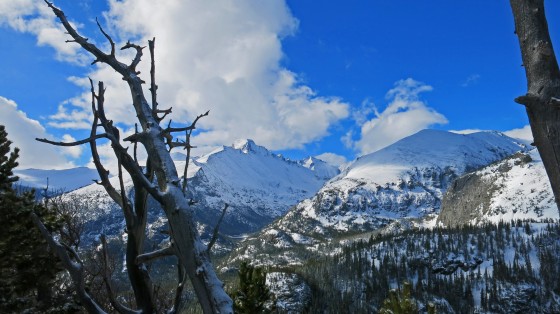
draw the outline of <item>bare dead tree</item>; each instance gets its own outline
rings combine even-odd
[[[557,60],[552,45],[545,13],[544,0],[510,0],[515,23],[515,32],[518,37],[521,49],[521,53],[527,79],[527,94],[516,98],[516,102],[525,106],[534,139],[533,145],[537,147],[548,175],[555,198],[556,203],[560,211],[560,72]]]
[[[153,286],[145,264],[153,259],[171,255],[178,256],[180,275],[176,291],[182,291],[186,278],[190,280],[204,313],[232,313],[232,300],[225,292],[222,283],[217,277],[209,257],[208,247],[204,245],[199,236],[193,216],[192,201],[185,198],[186,181],[181,182],[170,154],[171,149],[178,147],[186,149],[189,156],[192,147],[190,143],[190,136],[200,118],[207,116],[208,112],[197,117],[189,127],[171,127],[171,121],[165,129],[160,126],[161,121],[171,112],[171,108],[162,110],[158,108],[154,55],[155,39],[148,42],[150,53],[152,59],[150,77],[151,106],[147,100],[142,86],[145,82],[140,78],[136,68],[142,57],[144,48],[128,41],[120,50],[133,49],[136,53],[129,65],[119,61],[115,54],[115,43],[98,22],[98,27],[112,47],[110,53],[105,53],[78,33],[69,22],[63,11],[56,7],[49,1],[45,0],[71,37],[67,42],[75,42],[96,58],[92,64],[99,62],[105,63],[119,73],[128,84],[140,128],[135,134],[122,139],[118,130],[105,114],[105,88],[103,82],[98,83],[97,94],[90,79],[91,87],[93,120],[89,138],[70,143],[55,142],[45,139],[36,140],[58,146],[70,146],[89,144],[94,162],[101,179],[98,183],[103,186],[112,200],[122,208],[126,224],[128,236],[126,260],[130,281],[134,291],[138,311],[116,304],[115,309],[122,313],[152,313],[155,309]],[[160,204],[168,220],[172,245],[168,248],[153,252],[144,252],[148,195]],[[61,259],[68,260],[67,265],[84,304],[93,304],[86,309],[99,313],[103,312],[83,288],[83,271],[69,257],[78,258],[76,253],[66,249],[47,233],[43,233],[57,250]],[[109,173],[101,163],[96,144],[99,139],[108,139],[118,161],[119,187],[115,188],[109,179]],[[127,197],[123,180],[123,168],[131,177],[135,191],[133,199]],[[145,169],[137,162],[136,149],[139,144],[144,146],[148,156]],[[174,140],[174,134],[185,132],[186,140],[182,142]],[[179,296],[170,312],[174,312],[181,307],[182,298]],[[134,145],[133,156],[128,151],[128,147],[123,146],[123,141]],[[36,224],[41,227],[41,222],[36,218]],[[97,133],[101,127],[104,133]]]

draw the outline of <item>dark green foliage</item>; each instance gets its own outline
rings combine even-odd
[[[272,313],[274,310],[272,305],[273,297],[266,285],[266,273],[261,269],[250,265],[246,262],[242,262],[240,266],[238,276],[239,274],[239,288],[233,295],[235,313],[245,313],[249,314],[266,313]]]
[[[51,310],[57,312],[72,312],[74,308],[73,302],[66,302],[68,297],[55,291],[57,275],[61,270],[58,261],[49,249],[47,244],[31,220],[29,214],[34,211],[50,230],[61,229],[62,221],[53,209],[36,203],[34,192],[19,194],[13,189],[13,184],[19,179],[13,176],[13,170],[17,165],[18,151],[17,147],[10,153],[11,142],[7,139],[5,127],[0,125],[0,271],[0,312],[5,313],[20,312],[26,310],[34,312],[47,312]]]
[[[13,176],[12,170],[18,165],[17,161],[19,150],[18,148],[15,148],[13,152],[10,152],[10,148],[11,142],[7,138],[7,133],[4,126],[0,124],[0,193],[4,193],[12,190],[12,184],[18,180],[18,178]]]
[[[402,294],[400,290],[393,289],[389,291],[389,296],[383,303],[383,307],[380,309],[379,314],[415,314],[418,312],[418,308],[415,302],[411,297],[412,285],[408,282],[404,282],[403,287]]]
[[[496,225],[488,224],[452,229],[430,229],[406,231],[400,234],[374,237],[364,237],[339,248],[340,254],[327,255],[308,260],[304,265],[291,267],[292,271],[299,273],[311,287],[312,295],[309,313],[377,313],[383,305],[384,300],[390,298],[389,288],[405,281],[414,281],[409,294],[417,303],[419,313],[433,313],[434,309],[439,313],[453,312],[458,313],[490,312],[495,313],[528,313],[533,312],[560,313],[560,303],[556,301],[560,293],[560,224],[554,223],[502,222]],[[473,269],[464,270],[460,267],[447,274],[433,271],[434,262],[443,264],[451,255],[460,257],[466,261],[479,258],[484,262]],[[338,250],[334,247],[324,251]],[[505,254],[514,251],[513,256]]]

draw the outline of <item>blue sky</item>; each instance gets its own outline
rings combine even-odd
[[[530,138],[524,109],[512,100],[525,92],[526,83],[509,3],[505,1],[371,1],[251,0],[229,1],[162,1],[159,6],[148,0],[75,1],[59,0],[54,3],[63,9],[84,35],[102,46],[106,44],[95,27],[94,18],[98,18],[120,44],[131,38],[145,45],[147,39],[156,36],[156,50],[161,106],[174,106],[173,120],[187,123],[196,115],[210,109],[212,114],[200,124],[203,128],[194,139],[203,153],[219,145],[228,145],[238,138],[252,138],[258,143],[292,158],[332,153],[350,160],[388,145],[423,128],[450,130],[518,130],[508,134]],[[72,44],[64,43],[65,36],[55,18],[42,1],[34,0],[2,1],[0,10],[0,124],[6,124],[11,138],[22,150],[21,167],[60,168],[89,164],[88,148],[58,149],[34,142],[34,136],[70,140],[87,136],[91,115],[85,77],[102,80],[109,86],[107,112],[126,133],[131,131],[134,116],[120,78],[107,68],[89,65],[92,59]],[[554,45],[559,46],[560,18],[553,18],[560,10],[560,3],[548,0],[546,9]],[[111,158],[107,145],[104,158]],[[143,58],[145,66],[149,59],[147,55]]]

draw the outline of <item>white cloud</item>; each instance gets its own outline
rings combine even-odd
[[[74,63],[85,63],[86,57],[83,53],[79,53],[79,46],[75,44],[70,45],[64,42],[69,37],[64,32],[63,28],[51,10],[43,1],[27,0],[11,0],[9,1],[0,1],[0,26],[6,25],[20,32],[34,34],[37,38],[37,44],[40,46],[52,46],[55,50],[57,59],[68,61]]]
[[[83,145],[78,145],[80,146],[74,146],[65,148],[62,152],[63,153],[68,156],[74,158],[79,158],[83,152]],[[62,137],[62,141],[68,143],[77,141],[76,140],[76,138],[75,138],[69,134],[64,134]]]
[[[530,125],[525,125],[524,127],[510,130],[508,131],[504,131],[503,133],[510,137],[520,139],[525,141],[529,143],[533,142],[533,135],[531,130]]]
[[[319,155],[315,156],[315,158],[322,160],[332,165],[339,167],[348,162],[348,160],[343,156],[336,154],[327,152]]]
[[[319,139],[329,134],[329,128],[349,115],[349,105],[336,98],[317,96],[311,88],[302,84],[297,75],[281,66],[282,54],[281,39],[294,33],[298,23],[283,0],[259,1],[255,0],[227,1],[186,1],[172,0],[163,5],[151,0],[109,0],[109,11],[104,14],[110,23],[105,29],[122,43],[129,39],[137,39],[137,44],[146,45],[149,38],[156,37],[156,68],[160,108],[173,107],[172,121],[187,123],[199,114],[211,109],[211,114],[199,122],[200,133],[193,137],[193,143],[202,146],[228,145],[238,138],[251,138],[270,149],[301,148],[305,144]],[[106,98],[107,117],[128,126],[134,125],[136,115],[132,107],[128,87],[115,72],[99,64],[88,75],[95,81],[103,80],[107,87]],[[90,105],[89,83],[82,79],[72,78],[73,82],[84,88],[83,94],[62,104],[57,113],[50,116],[49,126],[62,128],[89,129]],[[149,81],[149,55],[147,49],[139,68],[145,81]],[[54,46],[59,53],[68,53],[63,49],[75,49],[76,44],[64,44],[65,34],[58,43],[66,47]],[[25,28],[49,43],[56,37]],[[130,55],[126,50],[120,61],[129,61]],[[52,26],[41,19],[43,9],[38,10],[40,23]],[[146,87],[146,97],[151,97]],[[16,29],[21,26],[9,24]],[[94,26],[89,31],[98,31]]]
[[[433,90],[431,86],[421,83],[410,78],[396,82],[394,88],[389,91],[386,96],[389,103],[383,112],[379,112],[375,109],[375,116],[361,125],[361,136],[359,140],[354,143],[354,147],[362,154],[370,153],[387,146],[405,137],[436,124],[446,124],[448,121],[444,116],[428,106],[419,97],[420,93]]]
[[[61,169],[73,167],[75,165],[62,156],[65,153],[72,156],[77,156],[81,152],[81,148],[71,148],[57,147],[44,143],[37,142],[34,138],[42,138],[55,139],[52,135],[48,134],[43,126],[37,121],[30,118],[23,112],[17,109],[17,104],[13,101],[0,96],[0,124],[4,125],[8,133],[8,138],[13,142],[12,148],[16,147],[20,148],[19,169],[31,168],[54,169]],[[65,139],[70,139],[67,135]]]

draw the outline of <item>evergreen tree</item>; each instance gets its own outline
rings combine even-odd
[[[266,273],[261,269],[250,265],[246,262],[242,262],[239,271],[239,289],[233,294],[234,304],[234,309],[235,313],[245,313],[249,314],[266,313],[271,313],[275,310],[274,306],[273,297],[269,289],[266,285]]]
[[[383,305],[378,314],[414,314],[418,313],[418,308],[415,302],[411,297],[412,286],[409,282],[405,282],[403,285],[402,295],[399,290],[393,289],[389,291],[389,296],[383,303]]]
[[[31,220],[30,213],[35,212],[45,223],[50,230],[61,229],[62,221],[55,213],[54,209],[50,209],[35,202],[34,190],[18,195],[13,186],[19,178],[13,175],[13,169],[18,166],[17,159],[20,153],[17,147],[10,153],[11,142],[7,138],[7,133],[4,126],[0,125],[0,257],[0,312],[7,313],[28,311],[33,312],[71,312],[74,307],[72,302],[66,302],[67,297],[59,294],[54,290],[56,275],[61,269],[54,255],[50,252],[47,244]]]

